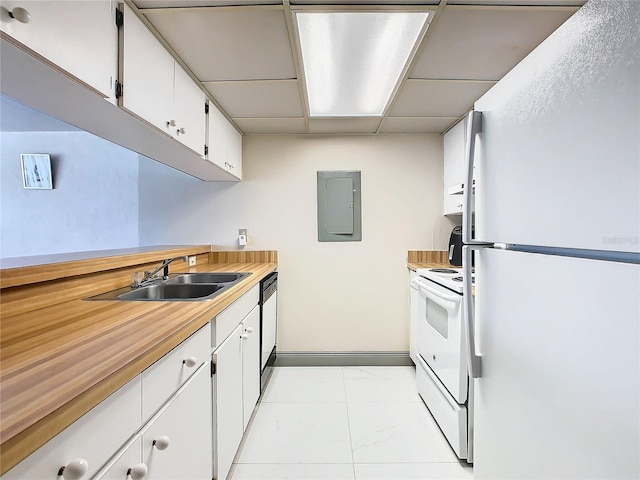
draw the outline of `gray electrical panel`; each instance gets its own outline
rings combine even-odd
[[[323,242],[362,241],[361,199],[361,171],[317,171],[317,204],[318,226],[318,241]]]

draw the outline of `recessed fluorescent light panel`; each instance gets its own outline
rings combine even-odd
[[[429,12],[406,12],[394,11],[364,12],[353,11],[349,12],[296,12],[296,16],[311,117],[357,116],[381,116],[429,16]]]

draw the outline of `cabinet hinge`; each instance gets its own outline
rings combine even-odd
[[[209,103],[207,102],[205,102],[205,114],[208,114],[209,112]]]
[[[118,28],[123,26],[124,22],[124,15],[122,11],[116,7],[115,12],[115,23]]]
[[[116,80],[115,85],[115,98],[117,99],[121,97],[123,92],[123,84]]]
[[[207,145],[205,145],[204,148],[204,154],[205,156],[208,155],[208,150],[209,150]]]
[[[216,365],[212,360],[211,365],[211,376],[214,376],[216,373]]]

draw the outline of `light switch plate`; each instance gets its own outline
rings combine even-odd
[[[197,266],[196,265],[196,256],[189,256],[188,259],[188,263],[189,267]]]

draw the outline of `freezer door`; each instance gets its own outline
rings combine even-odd
[[[597,1],[589,2],[475,103],[475,110],[482,111],[482,132],[477,136],[476,151],[475,233],[478,241],[640,253],[640,87],[640,37],[637,26],[640,21],[640,1]]]
[[[482,377],[475,381],[475,479],[621,479],[640,478],[640,266],[636,265],[490,249],[477,251],[476,288],[476,334],[483,365]]]

